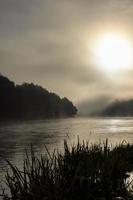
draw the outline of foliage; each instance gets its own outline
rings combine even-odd
[[[129,190],[129,185],[127,182],[128,173],[133,170],[133,145],[125,144],[127,145],[122,144],[112,149],[109,146],[107,142],[103,144],[94,145],[90,145],[84,142],[82,143],[78,142],[77,145],[73,145],[70,149],[68,146],[66,140],[64,143],[64,153],[54,153],[50,156],[49,151],[46,156],[36,157],[32,149],[30,155],[26,152],[26,159],[24,160],[23,169],[22,171],[15,166],[8,162],[13,173],[7,173],[6,177],[6,181],[11,193],[11,199],[8,195],[4,194],[3,199],[6,200],[74,200],[72,199],[80,200],[85,200],[104,199],[108,200],[115,199],[133,199],[133,191],[131,185]]]
[[[130,100],[120,101],[118,101],[118,100],[108,105],[100,114],[104,116],[133,116],[133,101],[131,98]]]
[[[0,120],[9,119],[32,119],[58,117],[65,117],[74,116],[77,112],[77,110],[73,103],[66,98],[61,99],[59,96],[54,93],[51,93],[45,89],[39,86],[32,83],[25,83],[21,85],[17,85],[15,86],[14,82],[11,81],[5,77],[1,75],[0,76]]]

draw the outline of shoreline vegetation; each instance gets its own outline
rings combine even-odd
[[[22,120],[43,119],[55,118],[70,117],[74,117],[77,113],[77,109],[69,99],[65,97],[63,98],[60,97],[56,94],[48,91],[40,86],[36,85],[32,83],[24,83],[21,85],[15,85],[15,83],[11,81],[6,77],[0,74],[0,121],[9,120]]]
[[[96,144],[91,144],[84,141],[80,143],[79,139],[76,145],[68,145],[66,141],[64,141],[64,149],[63,153],[56,152],[54,151],[51,155],[46,147],[47,153],[38,157],[36,155],[32,147],[30,152],[26,152],[26,157],[23,163],[23,168],[21,170],[9,162],[8,163],[9,167],[10,165],[11,172],[6,174],[5,178],[8,187],[10,191],[11,195],[10,197],[5,193],[3,188],[3,200],[75,200],[129,200],[133,199],[133,181],[130,176],[133,170],[133,145],[124,142],[114,147],[108,145],[108,141],[102,143]]]
[[[122,117],[122,116],[125,117],[132,117],[133,115],[133,99],[128,99],[130,100],[117,100],[111,103],[107,106],[103,110],[100,114],[102,116]]]

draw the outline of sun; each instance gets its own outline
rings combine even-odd
[[[131,43],[127,38],[115,33],[109,33],[104,35],[98,39],[95,45],[95,58],[98,65],[103,67],[104,68],[109,71],[110,70],[114,71],[115,70],[126,69],[130,67],[133,63],[133,49]]]

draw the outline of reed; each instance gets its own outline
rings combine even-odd
[[[65,140],[64,143],[64,153],[54,153],[50,155],[47,151],[47,155],[44,156],[42,155],[38,158],[32,149],[30,153],[26,153],[26,158],[24,161],[22,171],[8,161],[8,165],[9,165],[11,169],[11,173],[6,173],[6,182],[10,191],[10,196],[3,191],[3,200],[71,200],[89,200],[104,199],[108,200],[115,199],[133,199],[133,192],[131,184],[133,182],[127,183],[128,174],[133,171],[133,145],[127,144],[121,144],[113,148],[113,149],[109,146],[107,140],[103,145],[102,143],[89,145],[87,142],[78,142],[77,144],[70,147]]]

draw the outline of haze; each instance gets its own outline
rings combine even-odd
[[[21,1],[17,0],[0,0],[0,71],[1,73],[17,83],[28,82],[33,82],[42,86],[47,89],[55,92],[63,97],[66,96],[73,101],[76,105],[95,100],[96,104],[101,105],[97,99],[107,102],[113,99],[120,98],[132,98],[133,84],[133,70],[132,65],[128,68],[120,68],[114,72],[109,71],[97,66],[92,60],[96,59],[92,51],[94,43],[99,36],[107,32],[115,32],[125,36],[132,46],[133,40],[132,36],[133,34],[133,0],[77,0],[25,0]]]

